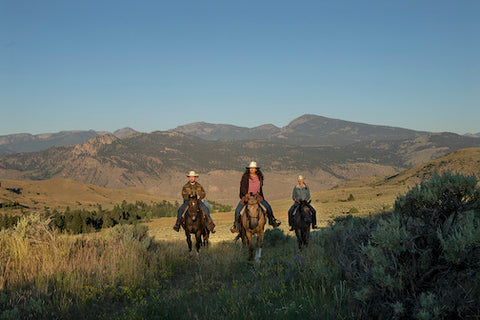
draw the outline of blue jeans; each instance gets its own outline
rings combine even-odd
[[[210,215],[209,210],[210,206],[208,202],[206,200],[204,201],[199,201],[200,206],[202,209],[207,215],[209,219],[213,222],[213,220]],[[177,222],[176,220],[177,224],[179,220],[183,212],[184,212],[188,205],[188,201],[184,201],[184,202],[179,208],[177,214]]]

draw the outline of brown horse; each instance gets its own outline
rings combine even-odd
[[[257,262],[260,260],[263,243],[264,231],[266,220],[266,211],[264,207],[260,205],[258,196],[249,195],[247,204],[242,210],[240,214],[241,226],[240,234],[243,242],[248,244],[249,250],[249,254],[248,261],[253,261],[253,251],[254,247],[252,239],[253,239],[253,235],[257,235],[257,248],[255,256],[255,261]]]
[[[205,245],[208,243],[209,232],[206,226],[206,215],[201,208],[199,204],[199,200],[194,196],[190,196],[189,199],[187,208],[185,213],[183,221],[182,226],[185,231],[189,251],[192,251],[192,245],[191,234],[195,234],[196,244],[196,250],[198,254],[200,248],[202,244]],[[202,235],[204,239],[202,242]]]
[[[293,221],[293,225],[297,239],[299,249],[302,250],[302,248],[308,246],[310,231],[310,227],[312,219],[312,215],[310,207],[309,208],[310,201],[302,200],[299,204],[297,208],[294,213]]]

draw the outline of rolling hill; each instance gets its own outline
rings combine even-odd
[[[96,205],[99,204],[106,209],[112,208],[114,204],[120,204],[124,199],[128,203],[134,203],[137,201],[142,201],[146,203],[156,202],[160,202],[167,199],[153,195],[144,190],[137,188],[115,189],[108,189],[93,185],[82,184],[73,180],[67,179],[54,178],[54,179],[39,181],[20,181],[0,179],[0,209],[11,211],[20,211],[20,209],[14,210],[9,207],[13,203],[17,202],[26,211],[43,211],[45,207],[63,210],[68,206],[72,209],[79,209],[94,210]]]

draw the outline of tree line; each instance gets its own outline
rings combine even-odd
[[[69,206],[63,212],[45,207],[43,215],[51,220],[52,226],[61,232],[72,234],[88,233],[98,231],[104,228],[109,228],[119,224],[135,224],[142,220],[147,221],[153,218],[176,216],[179,205],[178,201],[172,203],[165,200],[148,204],[142,201],[137,201],[134,203],[128,203],[124,200],[121,204],[116,204],[111,210],[103,209],[101,205],[97,204],[95,210],[77,209],[72,210]],[[5,214],[0,216],[0,230],[14,227],[21,216],[14,216]],[[227,212],[232,210],[232,206],[224,205],[210,201],[211,212]]]

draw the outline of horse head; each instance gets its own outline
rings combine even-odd
[[[302,212],[306,214],[311,214],[311,210],[309,206],[309,205],[311,202],[311,200],[300,200],[299,203],[300,212]]]
[[[248,205],[254,205],[258,203],[259,201],[258,195],[248,195],[247,200]]]
[[[191,195],[189,196],[187,213],[191,217],[192,221],[196,221],[198,215],[200,211],[200,209],[197,197],[193,195]]]

